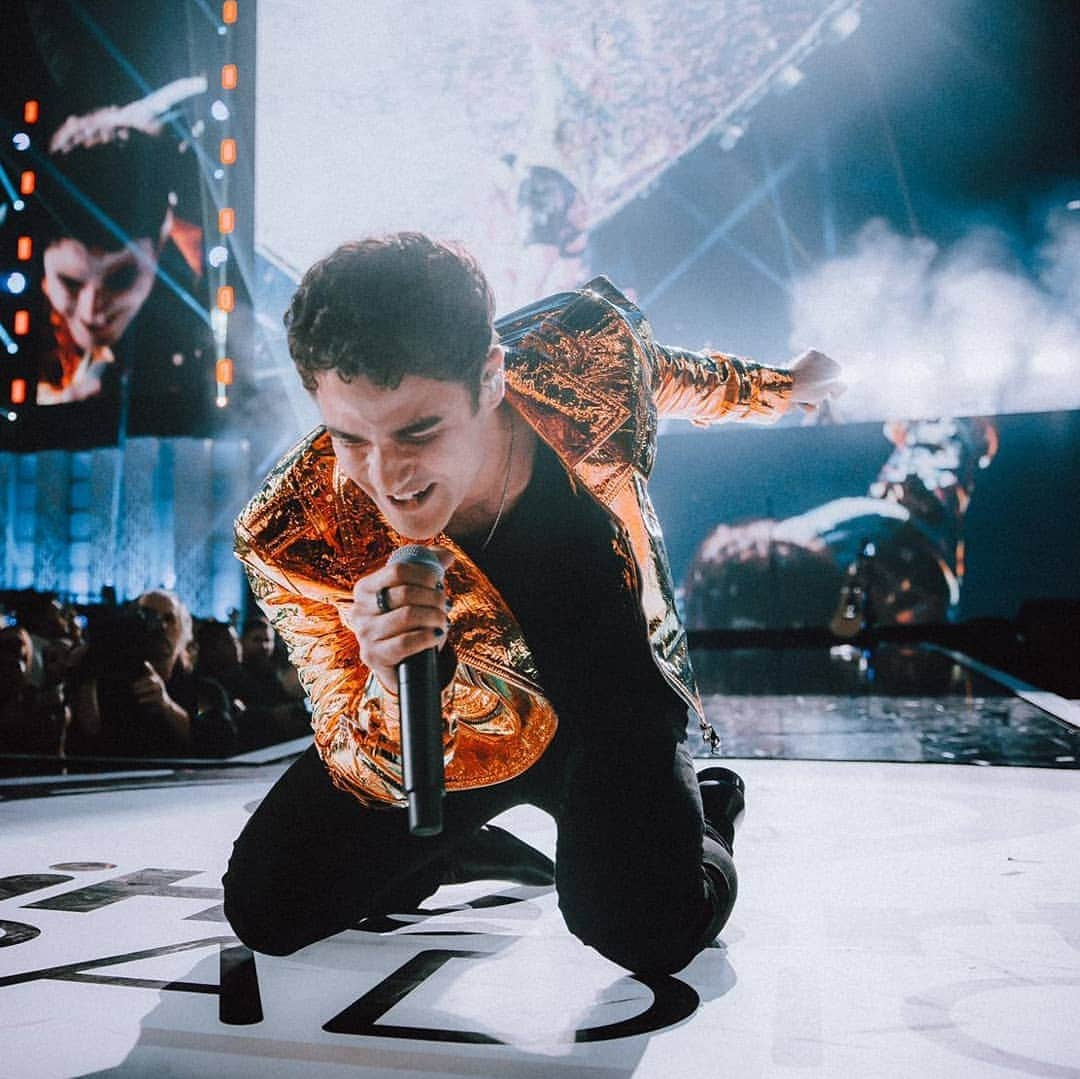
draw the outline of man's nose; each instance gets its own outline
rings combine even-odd
[[[89,324],[101,320],[105,313],[107,298],[106,291],[99,285],[93,282],[86,282],[79,291],[76,309],[76,315],[79,320]]]
[[[395,495],[403,493],[403,487],[410,479],[416,466],[410,455],[392,447],[381,449],[374,447],[369,454],[369,474],[372,485],[382,493]]]

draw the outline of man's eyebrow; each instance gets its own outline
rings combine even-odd
[[[400,428],[394,432],[394,437],[407,437],[420,434],[443,422],[443,417],[437,414],[419,418]],[[363,437],[334,427],[329,425],[325,425],[327,432],[333,437],[343,440],[359,442],[366,441]]]
[[[325,425],[327,431],[332,437],[343,440],[350,441],[365,441],[362,437],[336,428],[329,425]]]
[[[407,436],[419,434],[437,425],[442,422],[442,417],[436,414],[419,418],[407,425],[395,431],[395,436]]]

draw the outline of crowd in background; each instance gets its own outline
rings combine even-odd
[[[47,593],[27,592],[7,594],[0,612],[0,754],[60,757],[143,758],[226,757],[308,734],[309,718],[303,691],[272,627],[260,616],[249,618],[237,632],[238,620],[194,619],[181,599],[171,591],[151,590],[129,602],[76,609]]]

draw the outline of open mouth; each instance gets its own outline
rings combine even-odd
[[[429,496],[435,484],[433,483],[422,489],[400,496],[388,495],[389,502],[396,507],[404,509],[412,509],[423,505],[426,500]]]

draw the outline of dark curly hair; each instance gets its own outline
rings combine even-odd
[[[54,154],[42,164],[38,189],[39,203],[45,210],[42,228],[44,244],[69,236],[89,247],[110,251],[123,248],[129,239],[149,238],[157,241],[170,206],[182,160],[175,143],[164,137],[155,137],[133,130],[125,138],[101,145],[77,147],[68,152]]]
[[[345,382],[362,375],[381,387],[395,389],[408,374],[468,385],[477,402],[482,367],[493,342],[493,293],[475,260],[463,250],[419,233],[405,232],[343,244],[305,273],[284,317],[290,352],[306,390],[315,391],[319,372],[334,370]]]

